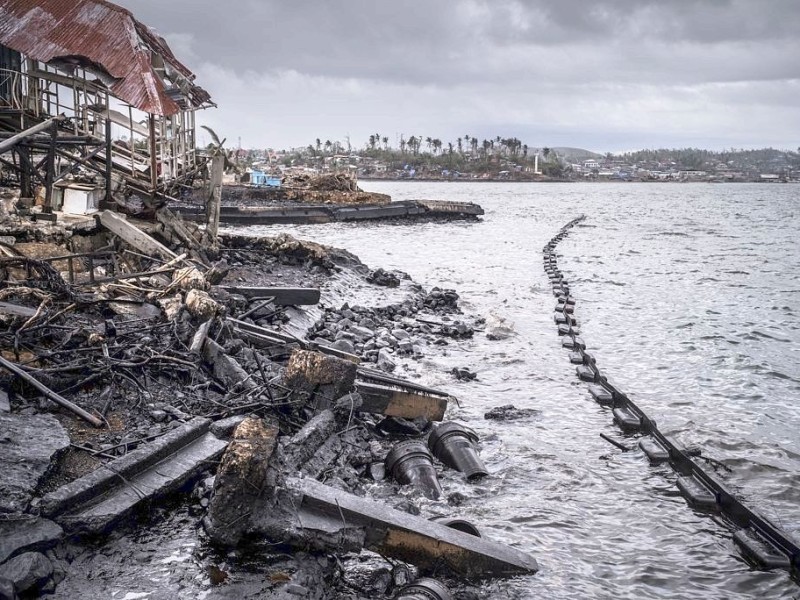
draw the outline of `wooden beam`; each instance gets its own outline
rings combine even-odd
[[[98,428],[103,427],[104,423],[101,419],[91,414],[47,387],[41,383],[28,373],[24,371],[17,365],[0,356],[0,365],[4,368],[22,379],[27,383],[35,388],[46,397],[61,406],[71,411],[93,425]]]
[[[53,124],[61,121],[64,117],[53,117],[43,122],[33,126],[11,137],[0,142],[0,154],[1,154],[9,150],[25,139],[50,128]]]
[[[244,296],[248,298],[266,297],[270,297],[274,298],[273,302],[277,305],[313,305],[318,303],[320,299],[320,290],[317,288],[277,288],[255,287],[221,286],[230,293]]]
[[[37,313],[37,310],[28,307],[2,301],[0,301],[0,314],[24,317],[29,318],[33,316]]]
[[[130,223],[122,216],[114,212],[106,210],[101,213],[100,218],[101,224],[132,246],[141,252],[149,256],[159,257],[169,260],[175,259],[177,254],[139,229],[139,228]]]
[[[446,397],[440,397],[422,394],[413,391],[366,383],[360,381],[356,383],[356,391],[363,397],[363,403],[359,410],[367,412],[411,419],[419,417],[424,417],[434,421],[442,421],[447,407],[448,401]]]
[[[218,235],[220,219],[221,201],[221,193],[225,156],[220,153],[213,156],[211,160],[211,168],[209,185],[210,187],[207,202],[207,214],[206,233],[214,249],[218,249]]]

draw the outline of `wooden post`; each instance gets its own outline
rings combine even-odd
[[[111,120],[107,116],[105,120],[105,163],[106,195],[105,200],[110,203],[112,199],[112,141]]]
[[[206,233],[213,248],[218,249],[218,232],[220,219],[221,201],[221,190],[224,167],[224,156],[220,153],[214,155],[212,159],[207,206],[207,224]]]
[[[155,115],[150,114],[148,119],[149,125],[149,141],[150,159],[151,181],[152,194],[155,195],[158,185],[158,164],[157,155],[156,136]]]
[[[55,174],[55,161],[56,147],[58,132],[58,125],[57,121],[53,121],[50,127],[51,138],[46,161],[45,192],[45,197],[44,212],[53,212],[54,208],[52,204],[53,194],[53,186]]]
[[[52,118],[33,126],[15,135],[0,142],[0,154],[1,154],[12,148],[20,142],[29,137],[46,130],[51,127],[52,123],[58,122],[64,118],[62,117],[54,117]]]
[[[30,158],[30,150],[25,146],[21,146],[16,148],[20,164],[20,196],[26,198],[33,198],[32,166]]]

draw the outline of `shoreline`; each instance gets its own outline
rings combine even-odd
[[[111,425],[97,430],[55,407],[32,398],[26,387],[2,374],[4,387],[11,391],[9,411],[1,417],[19,427],[43,414],[36,436],[54,443],[56,450],[41,463],[42,479],[28,486],[29,509],[19,505],[18,517],[52,529],[44,543],[33,547],[11,526],[12,562],[27,554],[52,567],[40,584],[60,597],[105,597],[125,583],[140,591],[132,576],[142,570],[141,562],[160,561],[160,546],[177,526],[179,539],[206,559],[173,563],[168,578],[150,591],[168,589],[178,577],[197,594],[213,588],[215,568],[225,572],[243,593],[279,593],[290,588],[312,590],[320,586],[342,598],[353,586],[332,583],[336,562],[324,564],[304,553],[291,550],[276,563],[266,555],[254,575],[250,542],[225,559],[210,541],[222,539],[219,515],[209,523],[217,497],[224,495],[224,485],[199,464],[183,485],[162,494],[168,509],[136,508],[109,521],[85,521],[72,505],[65,521],[56,508],[67,490],[102,471],[102,464],[116,465],[183,431],[199,418],[228,423],[218,448],[245,414],[258,414],[281,428],[276,470],[292,457],[292,437],[311,416],[338,412],[314,387],[305,392],[302,380],[286,380],[298,353],[322,349],[321,360],[352,364],[335,356],[359,356],[363,362],[355,385],[332,382],[341,392],[364,394],[373,387],[357,381],[390,381],[413,392],[415,386],[391,375],[407,362],[418,360],[449,340],[472,336],[480,321],[461,315],[455,291],[423,288],[403,273],[369,268],[351,253],[282,235],[266,239],[223,234],[225,265],[216,264],[204,274],[195,267],[158,275],[97,286],[99,304],[64,312],[71,288],[45,286],[52,307],[38,315],[45,335],[37,342],[20,332],[23,346],[39,366],[32,374]],[[417,494],[397,496],[398,487],[378,467],[397,440],[418,438],[432,431],[430,419],[386,416],[348,410],[346,435],[319,439],[305,457],[307,476],[324,478],[336,488],[371,496],[405,513],[439,516],[448,504],[419,503]],[[264,285],[321,286],[324,295],[320,306],[282,307],[225,291],[225,281],[256,287]],[[54,378],[44,376],[52,366],[40,344],[47,344],[51,319],[60,313],[57,323],[65,331],[88,321],[92,333],[62,357]],[[85,547],[72,536],[87,527],[102,538],[112,522],[117,533],[99,548]],[[341,557],[368,580],[383,568],[383,560]],[[202,329],[208,340],[194,359],[179,348],[195,346]],[[12,295],[5,296],[23,311],[43,302]],[[450,589],[476,593],[479,587],[446,577]],[[268,342],[253,330],[289,336],[282,343]],[[278,566],[292,575],[278,583],[268,581]],[[31,314],[25,318],[5,318],[17,332]],[[408,582],[402,578],[387,583],[386,594]],[[107,372],[102,366],[104,352],[116,367]],[[92,306],[109,307],[117,316],[99,313]],[[62,524],[67,535],[51,528],[52,519]],[[262,394],[271,387],[270,397],[283,397],[277,405]],[[216,440],[201,422],[203,439]],[[335,545],[318,556],[336,555]],[[127,304],[115,300],[124,288]],[[49,252],[64,256],[55,243]],[[151,538],[142,546],[133,540]]]

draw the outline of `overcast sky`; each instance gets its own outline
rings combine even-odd
[[[388,137],[396,147],[399,134],[438,137],[446,143],[462,136],[517,137],[530,146],[575,146],[601,152],[666,147],[699,147],[715,149],[770,146],[796,150],[800,144],[800,0],[121,0],[117,1],[167,39],[176,55],[197,74],[197,82],[208,90],[219,107],[202,113],[198,122],[210,125],[233,146],[283,148],[313,144],[315,139],[344,141],[348,134],[354,147],[363,147],[372,132]]]

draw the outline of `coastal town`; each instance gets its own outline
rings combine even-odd
[[[626,511],[628,494],[643,478],[631,470],[633,485],[618,485],[623,453],[642,458],[643,469],[662,464],[658,485],[674,480],[691,511],[664,493],[643,492],[656,515],[663,496],[694,532],[699,510],[714,516],[712,561],[732,560],[740,572],[780,570],[779,585],[800,573],[800,548],[787,533],[734,496],[720,460],[667,438],[631,397],[611,383],[583,339],[559,244],[569,233],[606,232],[589,223],[592,206],[568,197],[548,213],[529,215],[531,185],[491,187],[521,189],[528,204],[498,219],[497,209],[513,207],[504,197],[394,198],[359,188],[359,181],[800,183],[800,150],[648,150],[603,154],[579,148],[528,144],[516,137],[464,135],[448,142],[431,136],[371,133],[366,140],[322,140],[287,150],[241,148],[201,122],[220,100],[157,32],[130,11],[106,0],[0,0],[0,584],[0,598],[306,598],[310,600],[477,600],[562,590],[588,564],[605,580],[618,561],[616,531],[647,511]],[[368,255],[377,246],[420,254],[431,269],[457,264],[482,280],[438,272],[424,279],[388,255]],[[600,519],[605,508],[615,531],[571,532],[561,524]],[[565,223],[541,248],[542,268],[533,269],[534,244],[554,222]],[[575,497],[588,476],[594,479],[588,514]],[[311,225],[334,236],[307,238],[283,225]],[[540,186],[539,208],[570,186]],[[741,186],[735,190],[792,194],[792,187]],[[373,237],[358,249],[347,243],[346,230]],[[604,544],[588,556],[571,555],[591,538]],[[664,553],[633,558],[649,573]],[[632,186],[628,189],[682,193],[679,187]],[[694,565],[697,547],[674,541]],[[579,507],[575,515],[548,513],[550,507]],[[468,248],[478,256],[495,256],[495,265],[467,258]],[[651,515],[645,514],[645,543],[652,545]],[[551,451],[573,441],[578,450]],[[713,193],[733,188],[694,186]],[[575,424],[578,412],[594,421]],[[471,193],[490,189],[463,185]]]
[[[697,149],[645,150],[620,154],[601,154],[577,148],[557,147],[534,147],[523,144],[516,138],[479,139],[465,136],[445,145],[437,138],[429,138],[426,147],[419,143],[420,137],[400,138],[399,148],[391,148],[387,138],[376,134],[360,149],[352,145],[320,140],[306,147],[287,150],[235,149],[230,154],[244,171],[267,172],[271,174],[349,172],[361,179],[473,181],[579,181],[652,182],[742,182],[783,183],[800,181],[800,148],[793,152],[770,149],[715,152]]]

